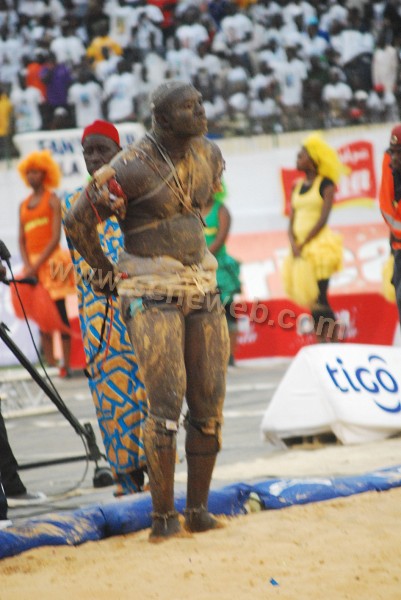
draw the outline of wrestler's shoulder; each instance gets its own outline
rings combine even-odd
[[[198,137],[193,139],[192,147],[195,152],[200,152],[207,155],[211,157],[215,157],[221,155],[221,151],[219,147],[215,142],[211,140],[206,137],[202,136],[203,137]]]
[[[115,168],[119,166],[124,165],[125,166],[129,164],[131,168],[136,163],[146,162],[149,157],[150,152],[151,148],[149,150],[149,143],[147,139],[143,138],[138,141],[129,145],[123,149],[111,160],[110,164]]]

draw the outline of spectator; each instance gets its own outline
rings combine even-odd
[[[209,42],[209,34],[207,30],[204,26],[197,22],[200,12],[198,8],[191,6],[193,7],[188,8],[182,16],[182,23],[177,28],[175,32],[175,37],[179,40],[181,48],[187,48],[195,52],[201,42]]]
[[[163,35],[164,45],[167,49],[169,46],[169,42],[174,36],[176,25],[174,16],[174,12],[176,7],[178,3],[178,0],[148,0],[148,4],[158,7],[161,11],[163,16],[163,20],[160,25]]]
[[[196,70],[196,66],[198,63],[197,58],[198,60],[197,54],[190,48],[180,46],[180,42],[178,38],[174,36],[173,45],[174,43],[174,48],[166,52],[166,59],[171,77],[177,79],[188,82],[190,82],[193,74]]]
[[[136,9],[125,0],[118,0],[105,7],[105,11],[109,17],[109,33],[111,38],[125,51],[131,42],[132,34],[132,29],[136,24],[137,20],[136,13]]]
[[[20,41],[11,31],[6,22],[0,29],[0,74],[2,83],[8,83],[10,86],[16,83],[18,75],[21,69],[20,62],[23,52]]]
[[[93,67],[94,74],[97,81],[104,85],[104,81],[112,75],[117,73],[117,67],[118,63],[122,60],[121,56],[116,55],[110,52],[109,48],[105,47],[101,50],[105,59],[97,62]]]
[[[41,130],[42,120],[40,109],[44,102],[44,98],[40,90],[36,87],[27,87],[25,75],[21,73],[18,78],[19,85],[13,86],[10,97],[13,107],[15,127],[16,133],[24,133]]]
[[[304,82],[307,76],[307,68],[304,62],[299,59],[297,55],[297,48],[292,40],[288,40],[286,44],[287,62],[279,63],[274,66],[276,76],[280,86],[280,103],[283,113],[283,125],[285,130],[302,129],[303,101],[303,88]]]
[[[395,95],[391,92],[386,92],[383,85],[376,85],[373,90],[370,91],[369,96],[367,93],[367,106],[371,122],[392,122],[397,121],[399,117],[399,113]]]
[[[248,93],[250,74],[244,67],[241,58],[235,54],[230,57],[230,69],[226,71],[224,85],[226,99],[236,93]]]
[[[277,80],[276,80],[272,66],[265,59],[261,59],[258,64],[258,69],[256,74],[251,79],[249,82],[249,89],[257,95],[260,89],[267,89],[277,84]]]
[[[85,53],[85,48],[83,43],[79,37],[74,32],[73,24],[69,21],[66,20],[61,22],[61,35],[50,42],[50,50],[56,57],[56,61],[67,65],[71,67],[78,64]]]
[[[325,51],[328,45],[328,41],[319,33],[319,21],[316,16],[312,16],[307,22],[306,30],[302,37],[303,54],[308,58],[312,56],[324,56]]]
[[[54,54],[50,53],[47,63],[42,69],[40,75],[42,80],[46,86],[45,102],[43,106],[43,129],[49,129],[52,122],[55,110],[60,107],[66,109],[68,104],[68,91],[72,81],[72,77],[71,72],[68,66],[62,63],[57,62]]]
[[[10,445],[4,420],[0,410],[0,530],[12,524],[7,518],[7,508],[37,505],[46,502],[47,498],[45,494],[41,492],[29,492],[20,478],[18,471],[18,464]]]
[[[149,100],[151,91],[153,91],[154,86],[148,77],[148,70],[146,66],[140,66],[137,76],[138,84],[138,91],[136,99],[136,108],[138,121],[144,125],[146,129],[149,129],[151,122],[151,117],[150,104]]]
[[[11,138],[12,126],[13,106],[6,89],[3,83],[0,82],[0,159],[9,158],[11,157]]]
[[[399,61],[396,48],[387,41],[385,32],[381,31],[378,36],[373,54],[372,65],[372,82],[374,87],[379,85],[384,87],[385,92],[390,93],[394,93],[396,86],[397,78],[399,71]]]
[[[336,67],[332,67],[329,72],[330,81],[322,88],[322,98],[326,112],[325,117],[325,126],[326,128],[342,126],[346,124],[349,111],[349,107],[353,94],[351,87],[348,84],[341,80],[342,72]]]
[[[226,101],[227,103],[227,111],[229,119],[226,131],[227,134],[236,136],[241,135],[250,135],[251,131],[250,126],[249,112],[250,108],[250,99],[248,94],[248,90],[243,92],[239,91],[234,93],[227,97]]]
[[[161,29],[161,25],[163,18],[161,11],[155,6],[144,5],[137,8],[135,14],[135,22],[132,28],[132,34],[129,46],[132,50],[136,62],[141,61],[149,51],[156,51],[160,56],[164,55],[165,51],[163,43],[163,34]]]
[[[374,46],[373,36],[368,32],[362,32],[348,24],[346,25],[339,25],[337,29],[331,36],[330,44],[340,53],[340,61],[346,77],[349,84],[353,90],[361,89],[368,91],[371,87],[371,65]]]
[[[93,59],[95,66],[97,62],[104,60],[103,50],[105,47],[109,49],[110,54],[114,54],[118,56],[122,56],[122,49],[120,45],[110,37],[109,32],[108,21],[101,21],[98,27],[98,33],[94,39],[91,42],[86,51],[86,55]]]
[[[125,60],[120,60],[117,66],[117,73],[110,76],[104,83],[104,111],[109,121],[113,121],[117,123],[125,121],[134,121],[136,118],[136,110],[135,101],[138,91],[138,87],[135,75],[132,72],[131,64]]]
[[[251,100],[249,110],[249,116],[253,133],[272,133],[273,131],[277,131],[277,126],[282,128],[281,117],[281,110],[274,97],[271,91],[272,87],[263,88],[256,89],[255,95]]]
[[[28,88],[33,87],[37,88],[40,92],[42,97],[45,98],[46,94],[46,84],[42,81],[41,76],[41,72],[46,62],[49,54],[42,49],[39,48],[35,51],[33,61],[28,58],[28,62],[25,73],[26,85]]]
[[[91,44],[94,39],[99,36],[104,36],[109,32],[110,19],[104,9],[105,0],[84,0],[83,4],[86,4],[85,10],[85,14],[83,18],[83,22],[86,32],[86,40],[88,44]]]
[[[360,125],[369,122],[369,110],[367,105],[368,99],[368,93],[364,90],[357,90],[353,95],[349,105],[349,123],[352,125]]]
[[[230,348],[229,365],[234,367],[237,341],[237,333],[238,329],[234,303],[235,295],[241,293],[240,268],[240,264],[238,260],[233,257],[227,252],[226,243],[229,233],[231,225],[231,215],[224,203],[225,198],[227,194],[225,186],[221,190],[212,196],[202,212],[206,224],[205,233],[206,241],[208,248],[216,258],[218,263],[217,275],[217,283],[220,293],[221,300],[225,310],[230,340]]]
[[[102,119],[102,98],[103,92],[101,86],[93,80],[90,72],[83,68],[78,72],[78,81],[72,84],[68,92],[68,104],[72,106],[74,110],[74,119],[76,127],[84,128],[95,119]]]
[[[324,108],[322,102],[323,90],[325,85],[329,83],[329,71],[327,67],[327,63],[318,55],[313,55],[309,58],[310,62],[303,88],[303,102],[306,128],[311,129],[317,129],[323,127],[324,123]]]
[[[171,73],[167,62],[163,55],[162,56],[155,46],[155,40],[151,37],[150,39],[151,47],[142,62],[142,66],[146,67],[147,78],[150,85],[154,88],[167,79],[171,77]]]
[[[93,287],[85,275],[90,267],[71,243],[67,235],[77,283],[79,318],[87,364],[88,382],[98,419],[107,457],[117,485],[116,496],[143,491],[145,463],[143,440],[143,428],[147,410],[146,392],[139,377],[137,362],[124,326],[118,300],[109,298]],[[94,172],[111,160],[121,149],[118,131],[112,124],[104,121],[95,121],[84,130],[82,136],[83,154],[88,173],[92,176]],[[116,217],[112,216],[98,227],[99,238],[106,254],[111,261],[116,263],[123,246],[122,234]],[[63,204],[63,220],[72,209],[83,188],[68,196]],[[108,322],[110,329],[109,336],[101,337],[102,326]],[[108,321],[110,306],[113,314],[113,321]]]
[[[299,77],[290,72],[285,75],[288,63],[288,53],[285,48],[290,40],[305,68],[309,69],[314,56],[320,56],[331,67],[340,67],[352,92],[363,90],[369,93],[377,85],[384,85],[387,93],[396,95],[397,102],[401,104],[401,88],[398,84],[399,70],[396,40],[401,37],[395,24],[400,20],[395,1],[371,4],[365,2],[363,8],[344,0],[320,3],[295,0],[291,2],[229,2],[223,1],[206,3],[199,0],[171,1],[159,0],[147,1],[108,0],[106,8],[104,0],[69,0],[63,3],[58,0],[41,0],[36,4],[31,0],[18,3],[18,12],[10,8],[11,1],[0,0],[0,70],[2,82],[15,85],[18,75],[28,63],[28,87],[35,86],[45,93],[38,74],[49,49],[56,54],[57,62],[73,68],[73,78],[79,72],[83,53],[89,52],[86,63],[101,83],[116,72],[116,64],[121,56],[137,64],[135,70],[145,65],[149,85],[155,86],[171,76],[189,82],[204,64],[216,74],[214,85],[217,96],[222,94],[221,84],[230,68],[228,61],[232,55],[237,55],[251,78],[258,77],[260,60],[266,60],[277,73],[283,72],[284,80],[297,82],[293,89],[299,85]],[[318,97],[319,75],[313,81],[303,80],[303,97],[306,113],[302,113],[302,104],[292,112],[300,114],[284,115],[286,129],[321,126],[322,116],[313,109]],[[178,31],[179,47],[174,45],[172,34]],[[200,54],[197,48],[200,31],[202,40]],[[48,127],[48,120],[44,114],[44,127]],[[291,112],[283,105],[284,112]],[[198,54],[202,64],[196,61]]]

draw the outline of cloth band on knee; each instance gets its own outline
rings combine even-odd
[[[157,433],[162,433],[166,434],[173,435],[177,433],[179,428],[179,423],[180,422],[164,418],[158,417],[152,414],[149,414],[146,420],[146,424],[150,427]]]
[[[178,422],[160,418],[153,415],[149,415],[146,420],[144,430],[144,435],[145,453],[152,453],[157,449],[171,449],[176,447],[176,443],[178,427]]]
[[[184,426],[188,434],[188,431],[190,426],[204,436],[211,436],[215,438],[217,443],[217,451],[221,450],[222,442],[222,431],[223,417],[209,417],[201,419],[193,419],[188,411],[185,417]]]

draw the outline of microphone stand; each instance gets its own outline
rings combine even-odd
[[[102,467],[98,466],[98,461],[102,458],[107,460],[105,455],[101,453],[97,444],[95,433],[92,426],[89,422],[82,424],[77,419],[69,410],[58,395],[14,342],[8,334],[10,330],[5,323],[0,322],[0,337],[22,366],[26,369],[33,379],[71,425],[79,436],[85,440],[87,447],[87,454],[64,458],[60,458],[37,462],[26,463],[18,466],[19,470],[55,465],[84,460],[94,461],[95,465],[95,470],[93,480],[94,487],[105,487],[113,484],[114,482],[111,470],[108,466]],[[16,280],[10,280],[2,279],[1,281],[7,285],[14,282],[31,284],[36,283],[35,279],[31,278],[22,279]]]

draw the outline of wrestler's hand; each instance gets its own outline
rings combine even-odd
[[[121,186],[115,178],[115,170],[109,165],[105,165],[95,172],[91,184],[94,189],[97,193],[97,202],[106,206],[121,219],[125,219],[126,212],[127,198]]]
[[[114,177],[108,183],[109,194],[110,202],[110,208],[120,219],[124,219],[126,214],[126,210],[127,198],[125,194],[120,185]]]

